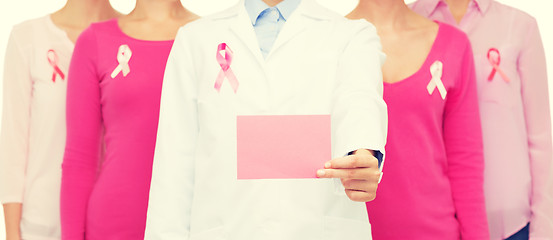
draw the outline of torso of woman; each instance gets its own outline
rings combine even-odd
[[[471,47],[465,34],[446,24],[439,23],[437,34],[432,34],[432,28],[411,44],[389,41],[384,36],[382,41],[395,44],[382,44],[390,58],[384,66],[384,98],[388,106],[389,121],[384,170],[385,174],[379,186],[376,199],[366,204],[372,225],[373,239],[378,240],[409,239],[439,240],[478,239],[488,238],[482,186],[483,164],[482,143]],[[422,57],[422,64],[418,63]]]
[[[68,136],[63,168],[62,203],[62,225],[68,229],[62,233],[69,239],[86,233],[86,239],[142,239],[144,233],[148,196],[158,119],[161,88],[165,66],[173,41],[153,41],[136,39],[122,32],[116,19],[91,25],[79,38],[76,45],[69,76],[67,113],[68,123]],[[105,151],[103,161],[99,161],[103,147]],[[100,143],[103,135],[104,143]]]
[[[27,21],[17,25],[13,28],[8,45],[5,64],[2,132],[0,143],[0,200],[4,203],[22,203],[22,216],[20,226],[22,239],[36,239],[41,238],[60,239],[59,215],[60,167],[62,162],[65,143],[65,110],[67,77],[70,60],[74,46],[64,31],[56,26],[49,15],[43,17]]]
[[[496,240],[505,239],[518,231],[530,222],[530,238],[553,237],[553,197],[551,172],[552,152],[548,84],[544,49],[536,19],[524,12],[494,0],[470,0],[463,17],[456,19],[450,12],[450,5],[429,0],[418,0],[410,8],[424,16],[453,25],[467,34],[471,42],[473,49],[484,146],[485,166],[485,175],[484,186],[491,239]]]

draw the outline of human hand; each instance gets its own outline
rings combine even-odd
[[[376,192],[381,173],[378,167],[378,160],[373,155],[372,151],[363,149],[359,149],[352,155],[333,159],[325,163],[324,169],[317,170],[317,177],[322,178],[340,178],[346,194],[352,201],[361,202],[366,202],[374,200],[376,196]]]

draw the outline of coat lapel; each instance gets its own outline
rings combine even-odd
[[[316,0],[303,0],[302,2],[284,25],[275,42],[270,53],[267,57],[267,59],[277,50],[306,29],[312,24],[318,21],[331,19],[334,15],[328,14],[329,10],[325,9],[314,1]],[[244,5],[244,0],[241,0],[237,5],[220,18],[230,18],[230,29],[236,36],[250,51],[259,63],[263,66],[265,65],[265,60],[262,55],[260,49],[256,34]]]
[[[267,58],[270,58],[273,53],[277,51],[281,47],[305,30],[312,24],[320,20],[327,20],[331,18],[331,15],[328,14],[323,7],[319,5],[313,0],[303,0],[298,7],[286,22],[283,27],[276,40]]]
[[[236,14],[231,21],[230,26],[230,30],[235,34],[237,38],[241,40],[245,46],[249,49],[256,59],[261,65],[264,65],[264,59],[261,53],[259,45],[255,31],[252,25],[247,12],[244,6],[244,1],[242,0],[235,8]]]

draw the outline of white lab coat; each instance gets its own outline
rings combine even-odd
[[[242,1],[237,6],[221,13],[190,23],[179,30],[168,60],[162,91],[160,117],[154,162],[145,239],[234,240],[345,240],[371,239],[370,227],[364,203],[352,202],[345,194],[339,181],[328,179],[303,179],[237,180],[236,116],[241,115],[286,115],[331,114],[332,156],[338,157],[360,148],[384,151],[387,129],[387,111],[382,96],[382,84],[381,65],[384,57],[375,28],[364,20],[350,21],[318,5],[312,0],[304,0],[285,24],[267,58],[262,57],[254,30]],[[220,43],[227,43],[234,53],[231,67],[240,84],[236,94],[226,78],[219,92],[213,87],[221,68],[216,59],[217,48]]]

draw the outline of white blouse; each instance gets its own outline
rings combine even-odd
[[[49,15],[40,18],[27,21],[14,26],[9,40],[5,58],[3,89],[3,103],[2,126],[0,134],[0,199],[1,203],[22,203],[21,235],[23,239],[60,239],[60,229],[59,202],[61,178],[61,165],[63,157],[66,136],[65,121],[66,85],[67,72],[74,45],[64,31],[55,26]]]

